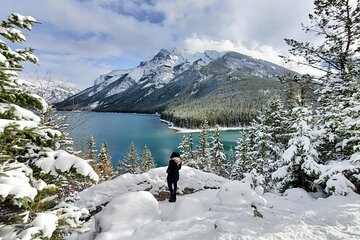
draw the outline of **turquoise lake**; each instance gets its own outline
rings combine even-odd
[[[167,124],[161,122],[159,115],[148,115],[138,114],[116,113],[80,112],[57,112],[61,115],[67,116],[66,121],[69,126],[67,130],[74,141],[76,150],[87,151],[87,142],[91,134],[94,138],[96,143],[96,148],[98,153],[102,143],[107,143],[112,159],[113,165],[116,167],[119,160],[124,158],[128,150],[129,144],[133,141],[137,149],[138,154],[141,155],[145,144],[149,147],[158,167],[167,165],[170,154],[174,151],[178,151],[178,146],[184,134],[180,133],[168,128]],[[235,147],[236,140],[240,137],[240,131],[223,131],[221,134],[222,143],[224,144],[225,152],[229,151],[230,146]],[[195,146],[198,142],[198,133],[193,133],[194,142]]]

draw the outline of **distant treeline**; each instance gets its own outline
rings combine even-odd
[[[275,95],[281,95],[282,89],[279,83],[273,80],[254,78],[248,78],[250,79],[235,80],[230,84],[228,84],[217,90],[213,93],[200,98],[190,100],[176,106],[172,107],[161,113],[161,118],[173,123],[175,126],[187,128],[199,128],[204,118],[206,118],[210,126],[220,125],[221,126],[231,126],[248,125],[258,114],[264,107],[269,100]]]

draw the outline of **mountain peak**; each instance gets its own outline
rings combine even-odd
[[[170,54],[170,51],[166,49],[162,48],[158,53],[157,55],[161,54],[166,55]]]
[[[181,52],[175,47],[173,48],[168,49],[164,48],[160,49],[160,51],[156,54],[166,54],[164,55],[169,54],[181,55]]]
[[[170,59],[170,54],[171,54],[168,50],[164,49],[162,49],[149,61],[154,62],[158,62],[164,60]]]
[[[267,98],[262,95],[266,89],[266,94],[274,93],[280,88],[274,80],[276,76],[291,72],[281,67],[262,60],[258,60],[236,52],[220,52],[212,50],[194,53],[189,51],[180,51],[175,48],[170,50],[162,49],[150,60],[143,62],[135,68],[124,71],[116,71],[100,76],[96,85],[85,90],[81,93],[57,105],[61,109],[69,109],[75,105],[78,109],[89,107],[97,111],[142,112],[150,113],[157,112],[162,112],[183,103],[180,98],[189,104],[203,104],[220,100],[225,108],[234,108],[228,100],[228,96],[241,96],[238,101],[244,101],[243,95],[249,96],[248,99],[263,99],[263,101],[257,101],[255,106],[262,107]],[[250,119],[241,118],[234,114],[232,122],[245,122]],[[257,111],[256,107],[248,111],[250,116]],[[233,94],[240,91],[241,94]],[[239,111],[235,108],[233,112]]]
[[[149,61],[152,62],[156,63],[163,62],[169,62],[170,64],[171,65],[175,63],[180,63],[180,62],[185,60],[181,53],[180,52],[177,48],[173,48],[172,50],[168,50],[163,48]]]

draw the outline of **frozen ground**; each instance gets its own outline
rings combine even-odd
[[[158,168],[141,175],[133,175],[127,174],[108,182],[98,185],[79,194],[78,205],[91,209],[98,205],[109,201],[102,211],[89,221],[87,225],[90,231],[81,235],[73,235],[67,239],[94,239],[98,240],[123,239],[144,239],[151,240],[184,239],[189,240],[230,239],[360,239],[360,195],[354,194],[345,197],[339,196],[334,196],[327,198],[316,198],[300,189],[290,189],[282,196],[269,193],[262,194],[261,189],[256,191],[251,189],[249,182],[229,181],[215,175],[184,167],[180,172],[181,179],[179,183],[180,193],[186,187],[195,189],[196,193],[179,196],[176,203],[170,203],[166,201],[158,201],[147,191],[141,191],[147,189],[154,194],[159,191],[165,190],[165,168]],[[250,204],[255,204],[264,217],[254,217]],[[218,189],[207,189],[218,187]]]

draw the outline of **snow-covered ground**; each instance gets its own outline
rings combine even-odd
[[[110,202],[88,222],[87,226],[90,230],[84,234],[73,234],[67,239],[94,239],[98,240],[123,239],[145,239],[150,240],[165,239],[205,239],[295,239],[360,239],[360,196],[356,194],[351,194],[345,197],[341,196],[332,196],[327,198],[315,197],[300,189],[290,189],[282,196],[270,193],[263,194],[261,188],[252,189],[248,180],[238,181],[230,181],[212,174],[206,173],[184,166],[180,171],[179,192],[184,194],[185,189],[194,189],[194,193],[178,196],[177,203],[170,203],[166,200],[158,201],[153,195],[159,196],[159,192],[166,191],[166,167],[154,169],[144,174],[134,175],[126,174],[104,183],[95,186],[79,193],[76,204],[80,207],[87,207],[90,211],[99,205]],[[264,218],[254,217],[250,204],[255,204],[262,214]]]

